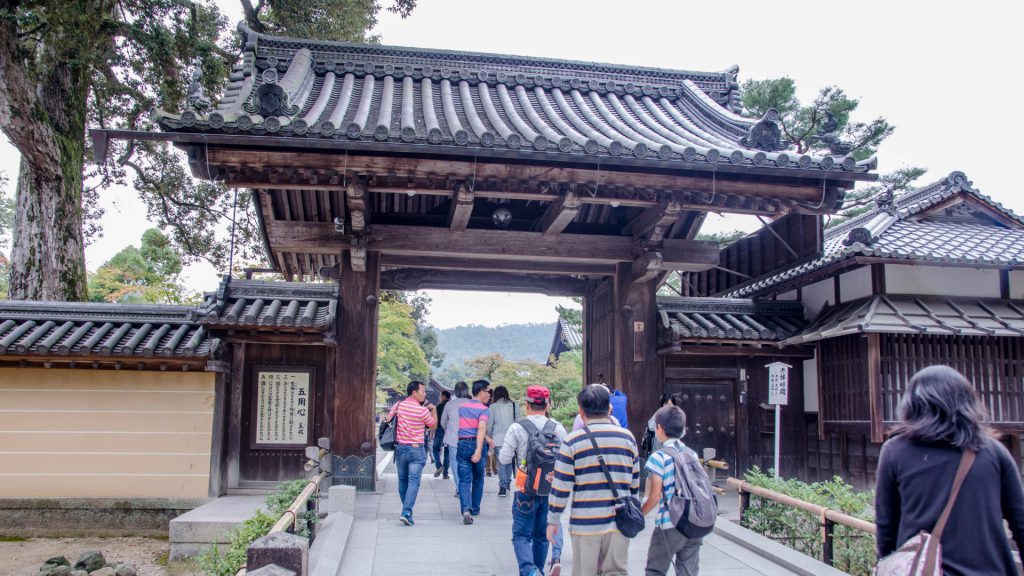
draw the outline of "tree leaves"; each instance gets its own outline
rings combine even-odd
[[[182,269],[182,259],[169,238],[157,229],[153,228],[144,232],[140,249],[129,245],[116,254],[88,278],[89,301],[100,302],[179,304],[196,303],[200,297],[198,293],[188,291],[181,283],[178,276]]]
[[[866,159],[874,155],[878,147],[896,128],[882,117],[866,122],[850,120],[859,105],[859,100],[849,97],[844,90],[836,86],[827,86],[821,89],[812,103],[804,105],[796,95],[796,83],[789,77],[763,80],[749,80],[743,84],[743,105],[751,116],[760,118],[770,109],[778,110],[783,138],[793,145],[797,153],[811,153],[840,155],[851,154],[857,161]]]

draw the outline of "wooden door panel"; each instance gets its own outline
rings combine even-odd
[[[677,402],[687,415],[687,427],[684,442],[701,455],[704,448],[715,448],[718,459],[725,460],[732,467],[736,466],[736,451],[737,441],[736,418],[734,397],[735,381],[715,381],[711,382],[693,381],[668,382],[668,390],[677,398]]]

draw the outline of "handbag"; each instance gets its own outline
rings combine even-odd
[[[385,451],[394,451],[397,445],[396,434],[398,419],[397,411],[392,419],[382,421],[378,433],[379,444],[381,449]]]
[[[645,528],[645,520],[639,499],[631,495],[627,495],[620,497],[594,436],[586,424],[584,428],[596,452],[599,463],[611,489],[615,503],[615,522],[619,532],[628,538],[633,538]]]
[[[894,552],[879,560],[874,571],[874,576],[942,576],[942,561],[941,538],[962,484],[976,457],[976,452],[964,449],[946,505],[931,533],[923,531],[906,542]]]

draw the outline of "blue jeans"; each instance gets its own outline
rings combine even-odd
[[[458,481],[461,509],[464,513],[467,509],[473,515],[479,514],[482,499],[484,482],[484,472],[487,455],[487,443],[483,445],[480,460],[474,464],[471,460],[476,450],[476,438],[471,439],[462,439],[458,441],[457,453]]]
[[[560,559],[563,546],[563,531],[560,523],[554,537],[554,542],[551,546],[551,555],[553,559]]]
[[[449,457],[450,469],[451,475],[457,492],[460,486],[459,481],[457,451],[457,446],[451,446],[445,445],[444,448]]]
[[[513,520],[512,535],[512,542],[519,568],[519,576],[531,576],[535,573],[543,573],[548,545],[546,536],[548,505],[547,498],[516,492],[514,496],[512,511]]]
[[[498,464],[499,487],[510,488],[513,472],[514,463],[504,464]],[[495,450],[500,454],[500,447],[495,447]]]
[[[427,458],[425,448],[421,446],[417,448],[407,445],[397,445],[395,454],[399,483],[399,493],[403,506],[402,516],[411,517],[420,486],[421,474]]]
[[[449,464],[448,452],[443,445],[443,440],[444,432],[442,428],[437,428],[432,445],[432,450],[434,462],[437,467],[443,469],[445,476],[448,472]]]

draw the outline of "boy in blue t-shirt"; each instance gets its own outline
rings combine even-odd
[[[668,503],[675,493],[675,468],[672,456],[679,451],[692,451],[682,443],[681,439],[685,432],[686,417],[682,409],[671,404],[658,410],[655,415],[655,434],[662,447],[648,458],[646,465],[647,474],[646,497],[642,510],[645,516],[657,506],[658,510],[648,552],[646,570],[647,575],[666,575],[674,558],[677,576],[697,575],[699,570],[699,551],[703,539],[688,539],[672,524],[668,509]]]

